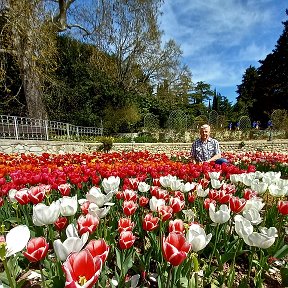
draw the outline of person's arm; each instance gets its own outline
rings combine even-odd
[[[190,154],[190,158],[191,162],[196,163],[196,148],[195,141],[192,145]]]
[[[221,153],[219,143],[216,139],[215,141],[215,149],[214,151],[215,155],[213,156],[208,160],[205,162],[210,162],[215,161],[220,158],[221,158]]]
[[[213,156],[213,157],[206,161],[206,162],[210,162],[215,161],[220,158],[221,158],[221,153],[219,153]]]

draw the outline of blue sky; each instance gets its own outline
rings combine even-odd
[[[288,3],[284,0],[166,0],[161,9],[163,14],[160,20],[161,29],[164,31],[163,41],[167,41],[172,38],[180,45],[183,52],[183,63],[187,64],[192,72],[192,80],[194,83],[201,81],[211,84],[212,89],[216,89],[222,96],[226,96],[230,102],[235,103],[237,95],[235,91],[238,88],[235,86],[241,84],[243,74],[250,65],[257,67],[259,66],[259,60],[263,60],[274,49],[278,39],[282,33],[284,28],[282,21],[287,20],[285,11],[288,7]]]

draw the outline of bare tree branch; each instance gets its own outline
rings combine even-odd
[[[86,34],[83,36],[87,36],[92,35],[93,32],[89,31],[82,26],[78,24],[67,24],[67,29],[77,28],[85,32]]]

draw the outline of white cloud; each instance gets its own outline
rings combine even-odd
[[[265,46],[259,46],[253,42],[250,44],[246,44],[248,45],[241,48],[240,47],[239,54],[239,59],[243,61],[254,61],[256,62],[260,60],[265,58],[267,54],[268,54],[272,51]]]
[[[241,83],[243,72],[251,65],[257,65],[259,60],[264,59],[267,54],[271,52],[283,29],[279,15],[285,17],[285,4],[280,0],[172,0],[166,0],[163,6],[163,15],[161,19],[161,27],[164,31],[164,42],[172,38],[180,45],[183,52],[184,61],[190,68],[192,72],[194,82],[201,81],[208,83],[217,88],[231,86],[231,91],[235,92],[235,87]]]

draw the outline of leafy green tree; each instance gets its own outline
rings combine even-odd
[[[238,111],[239,115],[247,115],[252,119],[254,118],[253,111],[253,107],[255,100],[255,91],[257,83],[259,76],[257,69],[255,67],[249,66],[251,67],[247,68],[242,78],[242,83],[239,85],[237,85],[237,92],[239,96],[235,99],[237,99],[236,107]]]
[[[212,95],[213,97],[213,92],[211,89],[211,85],[202,81],[200,81],[196,83],[193,88],[193,92],[190,95],[190,97],[189,102],[193,104],[204,104],[204,101],[210,100],[209,99]]]
[[[261,65],[258,69],[259,78],[257,81],[255,92],[255,101],[253,104],[253,112],[257,118],[265,123],[268,119],[270,114],[276,109],[288,109],[288,36],[288,21],[283,22],[284,28],[283,32],[280,36],[275,47],[272,52],[273,53],[268,54],[264,60],[260,61]],[[286,14],[288,15],[288,10],[286,10]]]
[[[220,94],[216,92],[216,88],[214,91],[214,92],[212,104],[212,110],[215,110],[217,113],[219,110],[219,99],[221,96]]]

